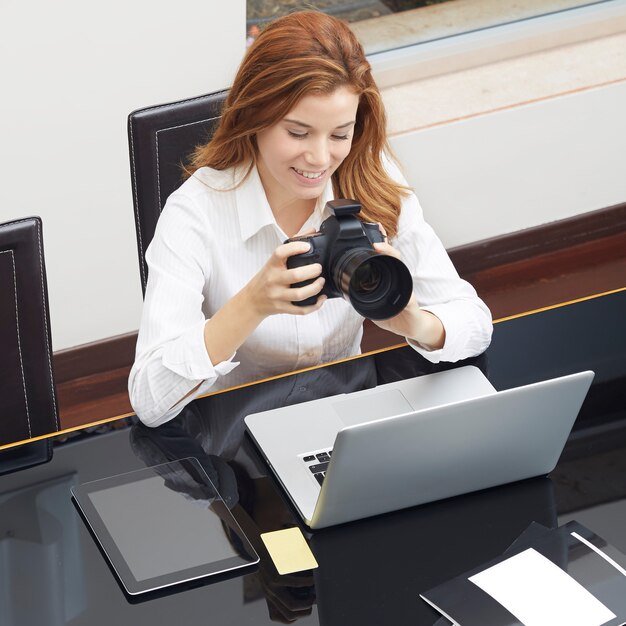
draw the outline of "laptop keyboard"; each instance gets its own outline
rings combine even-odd
[[[332,454],[332,450],[327,450],[325,451],[307,454],[302,457],[309,470],[317,481],[321,488]]]

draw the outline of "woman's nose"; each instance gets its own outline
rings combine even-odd
[[[330,152],[328,144],[326,140],[313,143],[308,147],[305,157],[307,161],[310,165],[314,165],[324,167],[328,165]]]

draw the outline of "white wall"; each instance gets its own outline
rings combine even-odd
[[[475,117],[394,137],[391,142],[410,183],[414,186],[429,221],[448,248],[626,202],[626,81],[615,84]]]
[[[245,47],[245,0],[222,2],[191,0],[112,0],[97,4],[75,0],[57,2],[8,0],[0,5],[0,41],[2,108],[0,119],[0,222],[35,214],[43,218],[53,341],[56,350],[138,329],[141,295],[135,238],[125,119],[132,109],[206,93],[229,86]]]

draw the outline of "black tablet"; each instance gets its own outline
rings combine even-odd
[[[74,499],[127,593],[135,595],[206,577],[230,573],[241,568],[252,568],[260,559],[198,461],[193,457],[94,481],[72,488]]]

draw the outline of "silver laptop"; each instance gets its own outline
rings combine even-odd
[[[555,467],[594,376],[593,372],[587,371],[508,390],[497,392],[477,367],[464,367],[378,386],[372,389],[330,397],[250,415],[244,419],[248,430],[305,522],[310,528],[321,528],[548,473]]]

